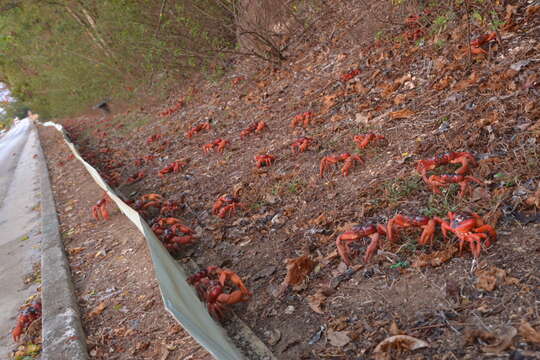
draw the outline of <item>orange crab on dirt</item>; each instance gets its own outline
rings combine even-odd
[[[472,54],[476,55],[483,54],[487,54],[487,51],[486,51],[481,47],[485,44],[496,39],[497,39],[497,34],[495,31],[488,34],[483,35],[472,41],[471,40],[470,46],[470,50]]]
[[[468,242],[471,252],[475,258],[479,257],[481,250],[481,241],[484,240],[487,247],[491,246],[491,240],[496,241],[497,239],[497,235],[495,229],[491,226],[485,223],[481,216],[473,212],[463,212],[457,213],[449,212],[448,214],[449,222],[443,220],[441,223],[441,227],[443,234],[443,236],[446,240],[448,231],[452,232],[459,238],[459,247],[461,252],[465,242]]]
[[[313,112],[305,112],[300,114],[299,114],[294,117],[291,123],[291,127],[294,128],[300,125],[304,127],[304,128],[308,126],[312,121],[315,115]]]
[[[185,135],[187,138],[191,138],[196,134],[203,130],[210,130],[211,128],[210,122],[206,122],[195,126],[188,131]]]
[[[102,199],[97,202],[92,208],[92,214],[95,220],[100,220],[100,216],[105,220],[109,220],[110,218],[109,212],[108,212],[107,208],[107,204],[111,202],[109,196],[105,193],[102,198]]]
[[[214,204],[212,208],[212,213],[220,217],[220,218],[224,218],[231,214],[235,211],[237,207],[244,208],[246,204],[240,203],[238,199],[228,194],[226,194],[219,197]]]
[[[211,315],[218,320],[223,318],[225,312],[229,306],[249,300],[252,294],[247,288],[238,274],[228,269],[223,269],[216,266],[210,266],[205,269],[196,273],[188,278],[188,283],[194,286],[199,296],[207,305],[208,310]]]
[[[416,170],[427,183],[427,172],[434,169],[439,166],[449,164],[461,164],[461,167],[454,172],[459,175],[465,175],[468,173],[471,166],[476,166],[477,164],[476,160],[472,154],[468,152],[447,152],[428,159],[418,160]]]
[[[340,76],[340,80],[344,83],[345,83],[352,79],[361,73],[360,69],[354,69],[344,73]]]
[[[482,181],[474,177],[470,176],[461,175],[453,174],[446,175],[432,175],[427,179],[427,183],[431,188],[434,193],[440,194],[441,192],[440,187],[447,186],[455,183],[459,184],[461,189],[458,197],[463,197],[470,189],[469,182],[475,182],[481,185],[485,185]]]
[[[359,149],[365,149],[369,144],[371,142],[375,140],[384,140],[385,138],[384,136],[375,134],[376,133],[367,133],[369,134],[355,135],[353,139],[353,140],[357,145]]]
[[[436,225],[442,221],[438,218],[431,218],[424,216],[409,217],[404,215],[398,214],[389,220],[387,226],[387,237],[390,242],[394,242],[397,238],[397,228],[419,227],[423,229],[423,231],[418,242],[421,245],[425,245],[428,243],[432,243],[436,229]]]
[[[12,334],[13,341],[18,342],[21,336],[31,323],[40,318],[42,314],[42,307],[41,300],[36,300],[31,304],[24,307],[20,313],[17,319],[17,326],[13,329]]]
[[[293,152],[305,152],[314,141],[312,138],[306,137],[302,137],[291,144],[291,148]]]
[[[262,131],[268,127],[264,121],[258,121],[260,122],[255,122],[250,125],[249,127],[244,130],[243,129],[240,133],[241,140],[242,139],[247,136],[254,132],[258,133]]]
[[[258,155],[254,158],[256,162],[256,167],[259,168],[267,166],[271,166],[274,161],[275,161],[276,157],[271,155]]]
[[[181,169],[187,165],[187,161],[177,160],[168,165],[159,171],[159,176],[162,177],[166,174],[171,173],[176,173],[180,171]]]
[[[368,263],[380,246],[380,235],[386,235],[386,230],[384,226],[379,224],[369,224],[364,226],[360,225],[353,226],[350,230],[339,235],[336,240],[336,245],[338,253],[346,265],[351,266],[350,256],[355,254],[349,247],[349,243],[355,242],[363,239],[369,237],[371,240],[366,250],[363,261]]]
[[[227,140],[223,140],[225,139],[218,138],[211,143],[205,144],[202,148],[205,153],[207,153],[211,151],[211,150],[215,148],[217,152],[222,153],[223,153],[224,149],[226,145],[230,144],[231,143]]]
[[[348,153],[342,153],[344,154],[333,156],[327,156],[321,159],[320,166],[320,176],[322,177],[324,176],[324,172],[329,166],[337,163],[343,161],[344,164],[341,170],[343,176],[348,176],[350,170],[356,161],[360,161],[364,165],[364,161],[358,154],[352,155]]]

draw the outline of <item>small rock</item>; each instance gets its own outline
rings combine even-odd
[[[267,341],[269,345],[274,345],[278,343],[281,338],[281,333],[279,330],[275,329],[274,330],[265,332],[265,337],[266,335],[268,339]]]
[[[268,193],[265,197],[265,200],[267,203],[272,205],[277,203],[279,201],[279,197],[275,195],[269,194]]]
[[[277,214],[272,218],[271,222],[274,227],[278,227],[278,228],[284,225],[288,220],[288,218],[279,214]]]
[[[295,310],[295,307],[291,305],[290,305],[285,309],[284,313],[290,315],[288,314],[292,314]]]

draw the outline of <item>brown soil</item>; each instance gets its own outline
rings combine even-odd
[[[56,129],[39,127],[40,138],[48,163],[60,225],[60,229],[67,252],[91,359],[208,359],[212,358],[180,327],[164,308],[145,240],[133,224],[116,209],[110,209],[111,221],[97,221],[91,217],[91,207],[102,197],[102,192],[81,164],[75,160],[65,160],[70,151]]]
[[[106,175],[120,174],[119,190],[134,200],[144,193],[158,193],[169,199],[183,199],[186,209],[181,219],[198,231],[199,240],[176,257],[194,259],[200,266],[217,265],[231,268],[243,278],[254,295],[251,301],[233,306],[236,312],[281,359],[355,358],[372,355],[376,345],[391,334],[402,333],[426,340],[431,347],[394,357],[424,359],[481,358],[494,349],[483,346],[505,339],[495,331],[510,326],[518,330],[523,320],[538,326],[538,250],[540,193],[537,189],[540,173],[538,90],[539,61],[531,60],[538,51],[539,19],[530,15],[526,2],[519,0],[512,21],[520,26],[504,30],[502,44],[490,42],[488,55],[474,56],[471,63],[467,62],[467,28],[462,11],[444,28],[421,41],[403,41],[402,28],[387,31],[380,41],[362,43],[351,38],[349,27],[334,24],[355,24],[354,11],[341,10],[326,18],[305,42],[297,47],[282,67],[255,67],[247,62],[238,64],[236,72],[217,82],[195,82],[170,99],[184,98],[184,108],[165,119],[155,115],[165,108],[137,108],[100,123],[91,115],[63,121],[86,158]],[[439,234],[432,246],[419,246],[415,240],[419,233],[403,231],[401,239],[392,245],[386,241],[371,263],[347,269],[335,253],[335,237],[356,223],[384,223],[397,213],[445,217],[448,211],[475,211],[498,230],[498,239],[490,248],[483,247],[479,261],[474,261],[466,246],[461,256],[455,254],[456,242],[444,242]],[[415,161],[447,151],[470,151],[480,162],[470,173],[486,182],[486,187],[473,186],[472,195],[459,199],[455,185],[438,195],[429,190],[415,171]],[[318,264],[302,285],[280,292],[286,273],[285,260],[307,254]],[[332,168],[320,179],[319,162],[324,156],[346,152],[361,154],[367,164],[355,166],[347,178]],[[247,208],[222,221],[211,213],[212,204],[220,195],[236,191]],[[519,333],[504,349],[496,351],[501,358],[525,358],[540,347]],[[372,131],[383,134],[387,139],[358,152],[352,140],[353,135]],[[421,255],[435,257],[436,251],[452,252],[449,261],[438,267],[410,267]],[[220,137],[232,141],[223,154],[204,154],[200,147]],[[307,110],[316,113],[315,122],[304,129],[289,127],[294,116]],[[289,145],[300,136],[315,138],[316,143],[306,153],[292,154]],[[189,158],[189,165],[180,172],[159,177],[157,172],[172,161]],[[266,121],[268,129],[240,140],[239,133],[255,121]],[[277,157],[274,165],[256,169],[253,156],[267,153]],[[477,281],[486,281],[487,270],[497,273],[498,287],[488,290],[478,288]],[[189,139],[183,134],[202,121],[211,121],[212,128]],[[338,80],[343,73],[360,67],[360,75],[345,84]],[[141,170],[147,177],[129,186],[124,180]],[[473,39],[490,30],[472,23]],[[322,312],[314,312],[312,296],[322,298]],[[148,155],[157,157],[137,167],[134,161]],[[147,143],[148,136],[162,134],[160,141]],[[436,170],[442,174],[455,170],[450,166]],[[431,12],[444,15],[447,9],[434,8]],[[478,340],[479,329],[491,333]],[[240,75],[245,79],[239,83],[230,81]]]

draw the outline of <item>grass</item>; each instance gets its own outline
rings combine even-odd
[[[459,186],[457,184],[453,184],[446,188],[441,189],[443,193],[442,195],[436,194],[431,194],[428,199],[427,206],[421,209],[421,213],[422,215],[431,217],[436,216],[442,217],[446,216],[449,211],[454,212],[458,210],[458,206],[455,201],[455,199],[459,190]]]
[[[416,175],[413,175],[408,177],[396,180],[389,180],[384,183],[384,192],[387,199],[390,203],[395,203],[400,201],[408,197],[420,189],[422,185],[422,181],[420,176]]]

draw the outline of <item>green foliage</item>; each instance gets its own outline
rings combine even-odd
[[[421,183],[421,177],[416,175],[396,180],[391,180],[387,181],[384,185],[384,190],[385,194],[390,202],[394,203],[404,199],[415,192],[420,189]]]
[[[212,55],[216,50],[232,46],[235,37],[231,25],[233,21],[232,15],[216,2],[211,0],[187,0],[172,2],[129,0],[89,1],[90,0],[44,2],[36,0],[30,0],[23,2],[14,2],[0,13],[0,80],[8,84],[14,96],[43,117],[70,115],[90,108],[105,98],[126,99],[133,95],[134,89],[150,82],[166,85],[177,81],[191,71],[213,60]]]

